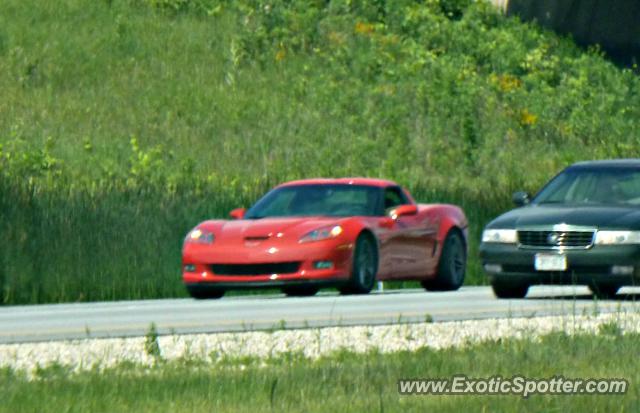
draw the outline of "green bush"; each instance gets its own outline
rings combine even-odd
[[[36,0],[6,0],[0,4],[0,191],[0,279],[5,303],[176,296],[184,294],[179,280],[181,239],[191,226],[207,217],[224,217],[230,208],[249,204],[270,187],[284,180],[318,176],[374,176],[394,179],[413,190],[420,201],[461,203],[472,220],[469,283],[482,283],[476,252],[481,227],[494,215],[507,208],[511,192],[518,189],[534,191],[563,166],[581,159],[638,156],[637,120],[640,114],[640,83],[632,71],[615,68],[595,50],[584,52],[567,39],[503,16],[487,3],[464,0],[393,1],[179,0],[68,0],[52,3]]]

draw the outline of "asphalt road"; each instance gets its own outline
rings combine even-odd
[[[397,323],[402,322],[443,321],[487,318],[524,317],[561,314],[577,314],[619,311],[639,311],[640,288],[624,288],[614,300],[596,301],[584,287],[533,287],[526,299],[510,300],[495,299],[489,287],[465,287],[455,292],[431,293],[420,290],[390,290],[363,296],[340,296],[332,292],[304,298],[290,298],[282,295],[225,297],[219,300],[175,299],[0,307],[0,343],[5,343],[105,337],[142,336],[149,330],[151,323],[155,323],[160,334],[261,330],[267,329]]]

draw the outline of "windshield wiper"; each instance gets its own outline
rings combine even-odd
[[[540,205],[545,204],[563,204],[567,203],[565,201],[557,200],[549,200],[547,201],[536,202],[534,203]]]

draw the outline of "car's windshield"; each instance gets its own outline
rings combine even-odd
[[[268,217],[310,216],[373,216],[379,214],[381,207],[381,188],[371,186],[343,184],[319,185],[306,185],[285,186],[272,190],[247,211],[244,218],[251,219],[256,219]]]
[[[532,202],[536,204],[617,204],[640,205],[640,170],[624,168],[598,169],[587,169],[578,168],[567,170],[559,175],[546,186],[536,197]]]

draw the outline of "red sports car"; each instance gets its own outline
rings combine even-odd
[[[376,280],[419,280],[427,290],[456,290],[463,284],[466,266],[468,221],[460,207],[446,204],[416,204],[409,193],[393,182],[386,180],[357,178],[301,180],[285,183],[270,191],[249,209],[234,209],[230,214],[235,220],[211,220],[203,222],[189,232],[184,242],[182,259],[183,280],[189,293],[196,298],[219,298],[229,289],[264,287],[281,289],[286,295],[313,295],[322,287],[337,287],[342,294],[360,294],[370,292]]]

